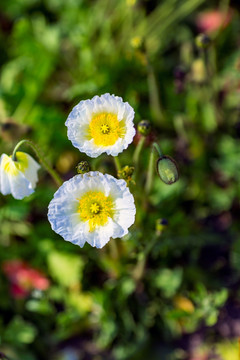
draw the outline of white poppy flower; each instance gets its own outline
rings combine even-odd
[[[134,110],[127,102],[123,102],[122,98],[108,93],[100,96],[96,96],[89,100],[80,101],[80,103],[74,107],[65,123],[68,129],[67,135],[74,146],[91,157],[96,157],[105,152],[109,155],[116,156],[125,149],[127,148],[132,141],[135,134],[135,130],[133,122],[134,114]]]
[[[21,199],[33,193],[38,179],[37,172],[40,166],[31,156],[23,152],[16,152],[16,161],[12,160],[11,156],[7,156],[6,154],[2,154],[0,160],[0,192],[4,195],[11,194],[16,199]]]
[[[52,229],[66,240],[82,247],[87,242],[94,247],[101,248],[112,238],[122,237],[128,233],[128,228],[134,223],[136,210],[133,197],[128,188],[124,180],[118,180],[110,175],[104,175],[97,171],[87,173],[83,175],[77,175],[67,181],[58,189],[50,203],[48,209],[48,218],[51,224]]]

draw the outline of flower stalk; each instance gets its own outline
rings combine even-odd
[[[150,155],[148,167],[147,176],[145,187],[145,190],[147,194],[149,194],[151,190],[153,181],[154,170],[155,158],[154,147],[152,147]]]
[[[136,168],[137,168],[139,161],[139,157],[143,147],[145,141],[145,137],[143,136],[141,136],[137,145],[135,149],[135,151],[133,155],[133,163]]]
[[[115,166],[117,173],[120,171],[121,171],[121,166],[119,158],[116,156],[113,157]]]
[[[155,150],[160,158],[161,157],[163,156],[160,146],[159,147],[158,143],[154,142],[152,145],[152,147],[150,155],[148,167],[147,178],[145,188],[146,193],[149,194],[151,190],[152,186],[154,173],[155,155]]]
[[[17,161],[16,151],[23,145],[27,145],[31,147],[31,148],[34,152],[38,158],[40,162],[45,169],[50,175],[53,179],[57,185],[57,186],[61,186],[62,184],[62,180],[55,170],[48,164],[43,155],[37,147],[32,141],[25,139],[24,139],[20,141],[15,147],[12,154],[12,159],[13,161]]]

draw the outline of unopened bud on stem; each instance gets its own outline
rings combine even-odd
[[[203,33],[202,33],[198,35],[195,40],[196,46],[200,49],[205,49],[209,47],[211,43],[211,40],[208,35],[207,35]]]
[[[143,136],[148,136],[151,131],[151,125],[149,121],[147,120],[142,120],[138,123],[138,127],[137,128],[139,133]]]
[[[122,168],[122,169],[118,171],[118,177],[124,179],[127,183],[127,184],[131,183],[135,183],[133,179],[132,178],[134,171],[134,167],[131,167],[127,165]]]
[[[82,174],[86,173],[90,171],[90,166],[88,162],[86,161],[80,161],[76,167],[77,172],[78,174]]]
[[[164,155],[157,160],[157,171],[159,175],[159,176],[163,182],[169,185],[175,183],[179,178],[179,174],[176,162],[170,157],[166,155]]]

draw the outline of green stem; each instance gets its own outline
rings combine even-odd
[[[154,169],[154,160],[155,156],[154,152],[154,148],[152,148],[150,155],[148,167],[147,177],[146,181],[145,190],[147,194],[149,194],[151,190],[153,181]]]
[[[163,154],[159,145],[157,144],[159,143],[154,142],[152,145],[153,149],[154,147],[157,152],[160,158],[161,157],[163,156]]]
[[[118,157],[113,157],[116,169],[117,173],[119,173],[117,172],[121,170],[121,165]]]
[[[24,144],[25,144],[31,147],[33,151],[34,151],[40,162],[46,170],[51,176],[57,185],[60,186],[62,185],[62,180],[60,177],[46,161],[44,157],[40,151],[32,141],[24,139],[25,140],[21,140],[15,147],[13,151],[12,156],[13,161],[17,161],[16,153],[19,148]]]
[[[133,157],[133,163],[136,168],[137,168],[139,161],[139,157],[143,147],[145,141],[145,137],[143,136],[141,136],[134,152]]]
[[[146,264],[146,261],[149,254],[153,248],[156,243],[156,239],[157,241],[158,239],[155,235],[150,241],[143,252],[139,254],[139,257],[136,265],[133,271],[133,276],[135,280],[139,281],[143,276]]]

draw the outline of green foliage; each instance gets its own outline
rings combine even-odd
[[[122,239],[112,239],[101,251],[86,245],[82,249],[66,241],[53,232],[47,220],[47,207],[56,189],[49,176],[41,168],[35,193],[19,202],[10,196],[0,196],[0,313],[0,351],[11,360],[73,359],[146,360],[184,360],[191,355],[185,345],[186,336],[201,334],[205,343],[193,357],[209,355],[212,344],[216,342],[216,352],[226,360],[233,358],[236,351],[236,341],[219,339],[221,318],[239,309],[240,242],[239,235],[240,152],[239,73],[239,15],[231,2],[230,23],[208,34],[212,42],[207,49],[197,49],[195,39],[200,31],[196,24],[199,14],[213,9],[227,12],[227,1],[186,0],[141,1],[127,0],[49,0],[1,1],[0,52],[0,141],[1,153],[11,153],[16,143],[23,138],[28,138],[37,143],[48,160],[65,180],[73,176],[80,161],[88,161],[92,169],[117,176],[112,160],[103,155],[96,159],[90,159],[73,147],[67,138],[64,123],[72,107],[81,100],[108,92],[120,96],[134,108],[136,125],[144,118],[150,122],[152,130],[145,138],[136,157],[137,139],[119,156],[120,166],[132,169],[129,180],[129,187],[134,196],[137,210],[136,220],[128,235]],[[27,283],[20,283],[27,288],[27,293],[18,297],[12,287],[15,280],[9,279],[4,270],[6,261],[17,259],[23,261],[46,276],[51,285],[45,291],[29,288]],[[179,180],[170,186],[162,182],[149,162],[152,141],[159,143],[163,154],[176,160],[179,168]],[[239,335],[233,330],[232,337]]]
[[[3,340],[9,343],[17,345],[25,344],[29,344],[33,342],[37,334],[37,331],[35,327],[31,324],[25,321],[20,317],[16,315],[8,325],[4,332],[4,336]]]
[[[54,251],[49,252],[47,260],[50,274],[60,285],[66,286],[70,286],[78,283],[81,279],[80,275],[82,271],[83,263],[80,257],[76,255],[63,253],[52,250]]]

